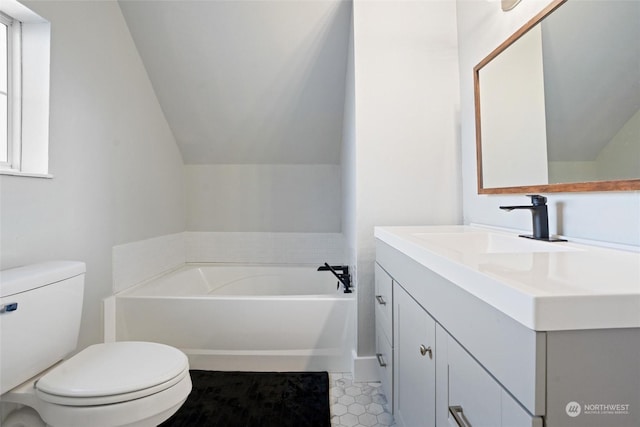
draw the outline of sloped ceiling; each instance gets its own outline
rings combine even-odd
[[[163,110],[181,151],[185,164],[339,164],[346,68],[352,4],[348,1],[326,0],[277,1],[215,0],[119,0],[120,7]]]
[[[547,121],[548,155],[550,160],[565,161],[591,161],[596,159],[602,150],[625,124],[640,109],[640,1],[568,1],[543,22],[543,43]]]

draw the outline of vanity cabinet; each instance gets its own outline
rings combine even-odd
[[[394,417],[398,426],[411,427],[418,426],[485,427],[542,427],[542,419],[531,415],[519,405],[499,383],[450,335],[433,318],[426,310],[405,291],[399,283],[393,282],[393,304],[394,374],[393,378],[394,390]]]
[[[392,349],[393,376],[384,378],[385,392],[389,392],[388,383],[392,384],[394,417],[399,427],[586,427],[637,427],[640,423],[640,370],[637,365],[640,354],[640,327],[537,331],[527,327],[485,301],[458,286],[454,279],[447,279],[386,243],[378,240],[376,244],[376,292],[381,294],[391,286],[392,317],[392,335],[387,342],[389,310],[387,306],[376,308],[376,323],[378,339]]]
[[[535,334],[524,337],[514,336],[506,337],[514,331],[509,328],[488,338],[477,328],[489,323],[504,326],[502,318],[495,319],[476,312],[472,306],[467,305],[462,296],[440,291],[437,276],[421,275],[417,276],[409,269],[402,268],[404,260],[400,254],[387,249],[382,249],[382,262],[375,266],[375,289],[376,345],[381,381],[399,427],[441,426],[451,427],[472,425],[476,427],[542,427],[542,419],[529,413],[511,394],[513,390],[533,407],[540,406],[543,399],[535,400],[535,390],[539,383],[531,373],[532,363],[535,371],[536,361],[520,352],[536,352],[534,344],[544,344]],[[445,326],[450,326],[461,334],[487,364],[493,366],[505,383],[513,384],[513,389],[509,391],[451,335]],[[428,311],[413,295],[425,300],[424,289],[429,293],[434,292],[438,295],[426,298],[433,304]],[[505,358],[517,358],[517,363],[508,363]],[[435,314],[446,320],[444,326]],[[529,374],[511,375],[525,370]]]

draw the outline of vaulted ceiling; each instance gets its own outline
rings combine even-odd
[[[569,1],[544,21],[542,29],[543,41],[548,150],[549,159],[561,161],[594,161],[626,123],[640,110],[640,1],[595,1],[589,2]]]
[[[234,1],[209,0],[205,1],[175,0],[156,1],[134,0],[120,0],[119,4],[167,120],[173,132],[186,164],[339,164],[340,155],[346,70],[352,2],[337,0],[282,1],[278,0]]]
[[[347,0],[118,0],[122,12],[186,164],[339,164],[345,85],[352,3]],[[619,7],[629,9],[622,14],[602,2],[594,2],[592,17],[596,18],[587,25],[594,38],[577,40],[563,31],[573,28],[571,6],[584,6],[579,2],[570,2],[545,23],[547,33],[558,33],[546,47],[545,61],[549,139],[561,142],[549,146],[549,157],[555,160],[593,160],[620,127],[637,111],[640,93],[637,76],[639,62],[637,44],[639,31],[636,24],[639,8],[637,2],[618,2]],[[637,47],[633,52],[602,48],[614,34],[618,38],[614,45],[627,44]],[[583,48],[586,58],[609,56],[588,64],[571,61]],[[618,96],[602,93],[603,88],[619,91]],[[612,19],[602,17],[607,13],[614,14]],[[630,21],[630,25],[620,23],[620,19]],[[592,90],[571,89],[586,86]],[[613,63],[626,65],[611,68]],[[598,56],[590,53],[599,49]]]

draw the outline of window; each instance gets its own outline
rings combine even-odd
[[[9,24],[4,15],[0,15],[0,163],[6,164],[9,156],[8,151],[8,124],[9,120],[8,113],[8,99],[9,95],[8,91],[9,79],[9,57],[10,53],[8,48]]]
[[[15,20],[4,14],[0,14],[0,51],[1,55],[0,62],[0,165],[5,169],[20,169],[19,161],[20,157],[19,146],[15,147],[14,143],[19,140],[19,135],[14,134],[19,128],[19,123],[21,112],[20,99],[20,67],[21,63],[20,52],[20,22]]]
[[[9,156],[8,136],[9,128],[8,130],[9,116],[8,105],[9,91],[8,89],[10,77],[9,70],[9,57],[11,53],[9,47],[9,29],[11,22],[4,15],[0,15],[0,163],[6,166]]]
[[[48,173],[49,78],[50,24],[15,0],[3,0],[0,4],[0,174],[6,174],[45,177],[51,177]]]

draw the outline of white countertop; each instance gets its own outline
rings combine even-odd
[[[469,226],[421,226],[417,227],[375,227],[375,237],[396,249],[529,328],[540,331],[640,327],[640,253],[567,242],[550,243],[521,238],[516,234]]]

